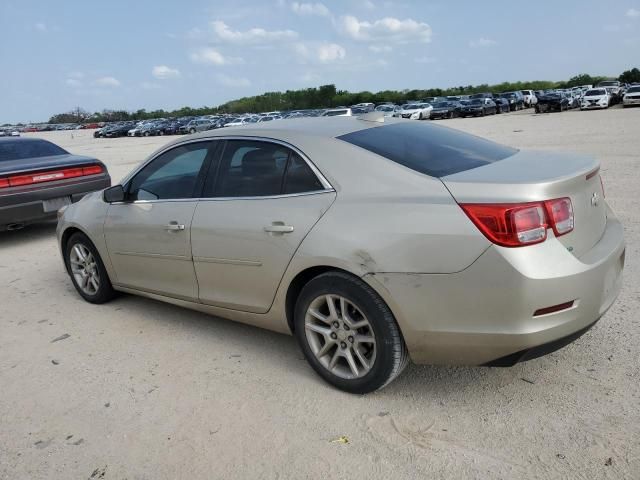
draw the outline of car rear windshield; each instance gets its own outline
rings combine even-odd
[[[438,178],[490,164],[514,155],[517,150],[460,131],[436,125],[427,125],[421,122],[404,122],[365,129],[337,137],[339,139],[365,149],[418,172]]]
[[[55,156],[67,154],[68,152],[61,148],[47,141],[41,140],[10,140],[8,141],[0,141],[0,161],[6,161],[51,156]]]

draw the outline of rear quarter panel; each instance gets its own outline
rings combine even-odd
[[[357,275],[384,272],[421,273],[450,273],[464,270],[491,245],[465,215],[440,180],[421,174],[375,154],[338,140],[324,142],[321,149],[310,140],[310,145],[299,145],[333,185],[337,192],[337,200],[303,241],[290,267],[295,268],[299,262],[307,263],[310,257],[320,265],[324,260],[342,264]],[[320,160],[316,151],[324,155]]]

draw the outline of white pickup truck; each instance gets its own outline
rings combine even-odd
[[[531,90],[522,90],[521,92],[524,98],[524,102],[525,108],[533,107],[533,106],[537,104],[537,98],[533,91]]]

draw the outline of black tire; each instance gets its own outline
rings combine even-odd
[[[96,248],[87,236],[80,232],[72,234],[66,244],[64,250],[64,261],[72,282],[78,293],[89,303],[98,304],[106,303],[115,297],[116,293],[111,283],[107,272]],[[93,256],[95,260],[96,269],[100,279],[99,287],[94,295],[89,295],[81,289],[71,271],[70,255],[73,248],[76,244],[81,244],[89,250]]]
[[[341,272],[327,272],[314,278],[305,285],[296,302],[294,314],[295,335],[307,360],[314,370],[328,383],[341,390],[356,394],[365,394],[382,388],[391,382],[404,370],[409,360],[408,352],[400,330],[392,313],[380,296],[368,285],[357,277]],[[375,337],[376,353],[375,360],[368,373],[362,377],[349,379],[339,377],[322,365],[309,346],[305,330],[305,316],[311,302],[323,295],[328,294],[339,295],[347,299],[359,308],[369,321]]]

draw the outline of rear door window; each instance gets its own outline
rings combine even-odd
[[[502,160],[517,153],[516,149],[498,144],[488,140],[445,127],[419,122],[405,122],[364,129],[337,137],[339,139],[365,149],[418,172],[438,178],[479,167]]]

